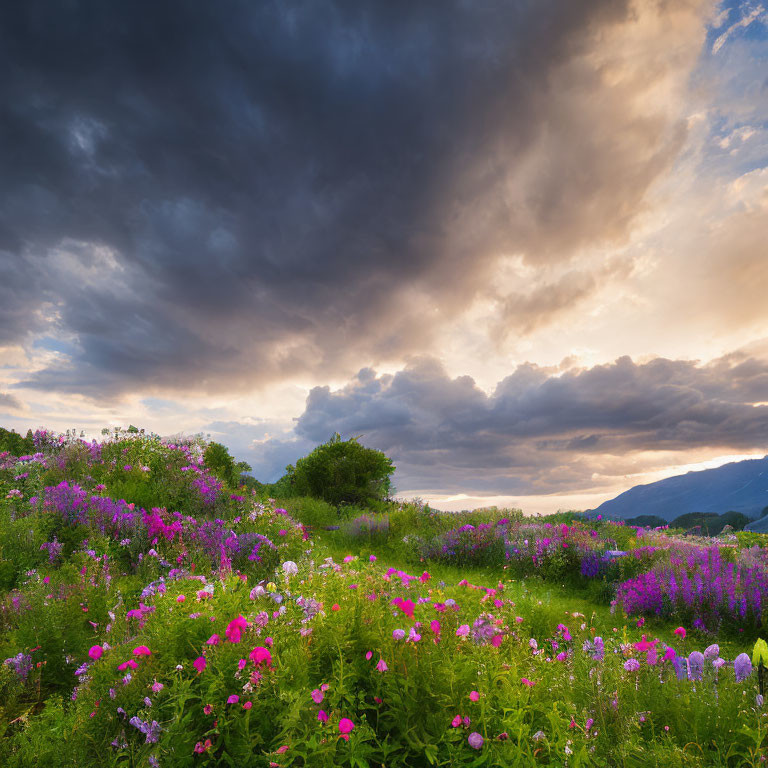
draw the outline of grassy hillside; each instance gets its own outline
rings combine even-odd
[[[764,765],[767,725],[762,696],[761,642],[764,602],[768,588],[768,556],[757,533],[709,539],[564,516],[531,519],[514,510],[487,509],[459,515],[437,512],[420,503],[333,504],[314,497],[263,498],[264,488],[237,487],[241,468],[199,440],[173,442],[135,432],[91,443],[39,431],[26,455],[0,454],[0,662],[0,765],[7,766],[645,766]]]

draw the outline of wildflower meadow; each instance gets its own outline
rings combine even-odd
[[[222,766],[395,768],[401,766],[762,766],[768,761],[768,710],[764,686],[768,652],[761,613],[768,597],[768,546],[759,535],[695,538],[670,529],[649,530],[575,514],[528,518],[515,509],[443,514],[419,502],[374,501],[347,505],[307,496],[273,497],[229,471],[207,465],[205,440],[118,432],[93,442],[40,430],[27,454],[0,452],[0,766]]]

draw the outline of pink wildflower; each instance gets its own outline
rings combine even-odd
[[[349,734],[353,729],[355,727],[353,722],[348,718],[342,718],[339,723],[338,728],[340,732],[342,738],[348,741],[349,739]]]
[[[99,659],[103,654],[103,648],[98,645],[94,645],[89,649],[88,653],[89,657],[95,661]]]
[[[258,666],[263,663],[267,663],[267,666],[271,666],[272,662],[272,655],[268,649],[262,646],[256,646],[251,652],[249,656],[252,661]]]
[[[146,646],[142,645],[133,649],[133,654],[137,656],[151,656],[151,650]]]
[[[205,669],[207,665],[206,657],[200,656],[193,661],[193,666],[197,671],[198,673],[202,673]]]
[[[247,620],[240,614],[237,618],[232,620],[228,625],[225,631],[225,635],[228,641],[234,643],[239,643],[242,638],[242,631],[247,628],[248,624]]]

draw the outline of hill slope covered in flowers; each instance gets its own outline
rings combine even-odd
[[[0,766],[571,766],[755,766],[765,764],[768,724],[763,699],[763,667],[768,649],[759,639],[768,580],[768,559],[760,535],[694,539],[569,516],[530,520],[513,511],[483,510],[461,515],[440,514],[418,503],[377,505],[375,509],[336,508],[313,499],[264,500],[250,490],[230,487],[204,464],[204,443],[130,434],[91,443],[40,432],[29,456],[0,455]]]

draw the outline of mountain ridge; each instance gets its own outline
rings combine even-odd
[[[711,469],[695,470],[651,483],[635,486],[598,506],[591,513],[613,518],[625,519],[643,515],[655,515],[668,521],[687,513],[713,513],[720,514],[731,511],[740,512],[754,519],[761,518],[768,507],[768,454],[760,459],[749,459],[730,463]]]

